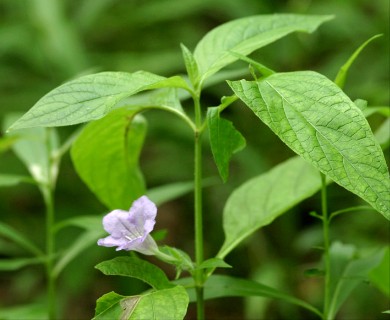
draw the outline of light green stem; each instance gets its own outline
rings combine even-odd
[[[42,190],[43,195],[46,208],[46,258],[47,256],[46,265],[47,293],[48,299],[48,309],[49,319],[52,320],[56,318],[56,298],[55,279],[53,275],[53,269],[54,265],[53,262],[53,258],[55,251],[55,243],[53,230],[54,220],[54,211],[53,192],[49,186],[45,186]]]
[[[199,96],[194,98],[195,112],[195,124],[196,124],[194,148],[194,212],[195,234],[195,260],[198,267],[203,261],[203,227],[202,204],[202,123]],[[204,320],[204,299],[203,288],[204,276],[203,269],[196,269],[195,274],[195,278],[197,302],[197,320]]]
[[[329,248],[330,244],[329,235],[329,222],[330,222],[328,213],[327,202],[327,193],[326,176],[321,172],[321,180],[322,184],[321,193],[321,202],[322,216],[323,230],[324,252],[325,272],[324,295],[324,302],[323,319],[328,320],[328,316],[330,303],[330,285],[331,281],[330,276],[330,259]]]

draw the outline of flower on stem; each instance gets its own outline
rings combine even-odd
[[[154,228],[157,211],[156,205],[146,196],[143,196],[134,201],[129,211],[119,210],[114,210],[106,215],[103,219],[103,227],[110,235],[104,238],[98,240],[97,244],[101,246],[112,247],[117,247],[116,250],[124,250],[128,251],[132,250],[137,251],[146,255],[155,255],[158,251],[158,247],[154,240],[150,235],[150,233]]]

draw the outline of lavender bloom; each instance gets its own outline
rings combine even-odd
[[[114,210],[106,215],[103,219],[103,227],[110,235],[105,238],[98,240],[97,244],[101,246],[112,247],[117,246],[116,250],[133,250],[148,255],[153,255],[159,250],[154,240],[150,235],[150,233],[153,229],[157,212],[157,208],[153,202],[149,200],[147,196],[143,196],[133,202],[133,203],[129,211],[119,210]]]

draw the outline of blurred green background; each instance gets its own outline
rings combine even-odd
[[[367,47],[352,67],[345,90],[352,99],[366,99],[371,107],[389,105],[389,0],[301,0],[279,1],[251,0],[0,0],[0,121],[9,112],[25,112],[43,95],[66,80],[88,73],[110,70],[131,72],[145,70],[166,76],[185,72],[179,44],[183,43],[192,50],[205,33],[224,22],[245,16],[280,12],[335,15],[335,19],[322,26],[313,35],[293,34],[253,54],[253,58],[277,71],[310,69],[320,72],[333,79],[339,68],[359,45],[375,34],[385,34]],[[303,203],[257,233],[226,259],[234,267],[230,274],[252,278],[294,294],[315,304],[321,304],[322,280],[304,277],[303,271],[320,261],[320,253],[311,247],[321,244],[321,225],[307,213],[320,208],[318,195]],[[216,253],[223,241],[221,215],[225,201],[233,189],[252,176],[265,171],[293,154],[251,113],[237,102],[226,114],[247,139],[247,148],[233,158],[228,184],[219,183],[205,189],[205,219],[206,255],[210,256]],[[175,118],[158,111],[145,114],[150,124],[141,162],[148,186],[152,187],[176,181],[192,180],[192,134]],[[112,290],[122,294],[137,293],[142,287],[138,282],[102,276],[93,266],[97,263],[116,255],[115,251],[94,246],[69,265],[59,280],[60,295],[64,319],[87,319],[93,316],[96,298]],[[0,219],[24,233],[43,247],[44,243],[44,206],[39,192],[32,186],[23,184],[16,187],[0,189]],[[295,307],[274,301],[237,298],[207,302],[208,319],[310,319],[314,317]],[[68,155],[63,160],[56,193],[57,221],[71,216],[106,213],[105,209],[77,176]],[[335,220],[331,238],[366,248],[388,243],[390,230],[381,215],[356,213],[342,216]],[[168,230],[167,243],[193,253],[192,195],[188,195],[160,207],[156,229]],[[29,302],[43,297],[44,280],[41,266],[0,274],[0,309]],[[387,299],[371,284],[361,284],[342,310],[338,319],[386,319],[380,312],[389,308]],[[332,185],[329,190],[331,211],[361,202],[338,186]],[[27,174],[26,170],[10,150],[0,150],[0,172]],[[217,105],[221,96],[231,94],[225,83],[207,89],[203,95],[205,106]],[[205,177],[218,175],[207,145],[205,144]],[[18,255],[17,248],[0,238],[0,258]],[[80,230],[75,229],[59,234],[59,248],[67,245]],[[60,136],[65,139],[76,127],[59,128]],[[374,129],[384,120],[381,116],[374,116],[369,119]],[[192,306],[187,319],[193,319],[194,313]],[[174,270],[162,266],[172,276]]]

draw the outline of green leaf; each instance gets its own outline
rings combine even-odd
[[[197,268],[200,269],[206,269],[211,268],[209,269],[218,268],[232,268],[232,266],[226,263],[226,262],[219,258],[211,258],[202,262]]]
[[[385,294],[389,297],[390,297],[390,276],[389,272],[390,268],[390,248],[389,246],[386,250],[384,255],[380,264],[372,270],[369,274],[369,278],[372,283]]]
[[[183,44],[181,44],[182,53],[185,64],[186,70],[189,78],[193,86],[195,87],[198,85],[199,77],[199,72],[198,68],[197,63],[191,51]]]
[[[194,189],[194,184],[192,180],[188,182],[178,182],[160,186],[149,189],[147,192],[148,197],[158,206],[162,204],[177,198],[190,192]]]
[[[225,205],[223,215],[223,225],[225,236],[225,241],[218,254],[218,258],[223,258],[246,238],[260,228],[271,223],[277,217],[303,200],[311,196],[319,190],[321,186],[320,176],[316,170],[300,157],[294,157],[276,166],[269,171],[246,182],[235,190],[228,199]]]
[[[0,319],[5,320],[13,320],[17,319],[30,320],[36,320],[38,319],[43,320],[47,320],[48,318],[47,308],[47,304],[42,302],[35,302],[30,304],[26,304],[7,307],[2,306],[0,309]]]
[[[57,223],[54,228],[54,231],[57,232],[63,228],[72,226],[81,228],[87,230],[94,230],[101,229],[102,227],[102,222],[103,216],[91,216],[93,215],[87,216],[88,215],[84,216],[78,216],[63,220]]]
[[[52,184],[56,179],[58,171],[57,164],[53,162],[52,168],[49,161],[59,146],[59,139],[57,133],[54,129],[36,128],[30,128],[28,129],[24,129],[17,132],[8,133],[7,136],[12,137],[17,137],[18,139],[13,143],[12,148],[18,157],[25,165],[36,182],[42,184]],[[16,119],[20,115],[16,114],[9,114],[5,119],[4,125],[6,127]]]
[[[46,262],[46,259],[43,257],[39,257],[37,258],[20,258],[4,259],[0,259],[0,271],[13,271],[18,270],[24,267],[36,264],[41,264]]]
[[[120,301],[127,297],[118,294],[114,292],[110,292],[100,297],[96,302],[95,315],[94,320],[98,320],[117,319],[121,319],[120,317],[123,311],[120,305]]]
[[[13,130],[23,128],[41,126],[63,126],[81,123],[102,118],[112,110],[118,102],[125,98],[135,94],[141,91],[158,88],[174,86],[182,87],[187,85],[184,81],[179,79],[181,77],[165,78],[151,73],[139,71],[134,73],[116,72],[104,72],[81,77],[66,83],[54,89],[43,97],[25,114],[8,129]]]
[[[149,319],[164,320],[168,319],[177,320],[183,320],[186,314],[189,301],[188,295],[185,289],[180,286],[175,286],[175,287],[147,293],[140,296],[128,297],[121,301],[121,305],[124,310],[121,319],[127,320]]]
[[[176,286],[171,288],[147,292],[141,295],[125,297],[112,292],[103,296],[98,299],[94,320],[113,319],[129,320],[144,319],[167,320],[165,319],[179,320],[184,319],[187,310],[188,302],[188,296],[186,290],[180,286]]]
[[[37,247],[36,247],[34,243],[18,231],[10,226],[0,221],[0,236],[2,236],[11,240],[18,245],[28,251],[37,256],[39,256],[43,255],[43,252]]]
[[[390,181],[386,163],[382,150],[376,141],[366,119],[361,111],[332,81],[317,73],[310,71],[280,73],[272,75],[261,81],[237,81],[229,83],[236,95],[294,151],[307,160],[315,167],[343,187],[359,196],[370,204],[388,219],[390,219],[390,199],[389,195]]]
[[[220,107],[211,107],[213,108],[208,108],[207,117],[212,153],[220,175],[224,182],[227,181],[229,173],[229,162],[233,154],[244,148],[246,143],[244,138],[239,131],[237,131],[231,122],[220,117]]]
[[[347,61],[340,69],[336,77],[334,82],[341,88],[343,88],[348,74],[349,69],[362,50],[372,41],[377,38],[383,36],[381,35],[375,35],[363,43],[352,55]]]
[[[6,136],[0,137],[0,153],[4,152],[10,149],[11,147],[11,146],[20,138],[16,135],[12,136]]]
[[[98,239],[102,237],[106,234],[101,225],[98,229],[91,229],[84,232],[73,241],[69,247],[64,250],[60,258],[55,265],[52,272],[53,276],[58,277],[64,268],[75,258],[85,250],[89,247],[96,244]]]
[[[384,150],[388,148],[390,144],[390,118],[389,118],[385,120],[375,132],[375,136],[382,149]]]
[[[368,280],[369,272],[379,265],[382,260],[384,254],[384,250],[380,250],[370,255],[360,258],[356,258],[355,250],[352,246],[346,245],[336,242],[331,246],[330,250],[331,266],[330,270],[331,274],[330,278],[336,281],[331,283],[330,290],[332,299],[331,300],[329,309],[327,314],[330,319],[333,319],[344,302],[355,288],[359,284],[363,281]]]
[[[172,287],[172,285],[169,281],[165,274],[161,269],[154,265],[144,260],[134,257],[120,256],[122,257],[117,257],[111,260],[102,262],[95,266],[99,271],[106,275],[111,275],[124,276],[136,278],[148,284],[154,288],[158,290]]]
[[[244,297],[255,296],[266,297],[280,300],[300,306],[321,316],[321,313],[314,307],[308,303],[271,287],[251,280],[238,278],[222,275],[211,275],[204,284],[204,295],[205,299],[212,299],[224,297]],[[188,290],[191,302],[196,300],[195,288],[189,288]],[[190,286],[187,282],[192,281],[189,279],[181,279],[174,283],[181,283]]]
[[[145,120],[140,116],[135,116],[136,111],[130,111],[123,109],[119,109],[114,111],[104,118],[87,125],[74,143],[70,153],[77,172],[83,180],[99,199],[103,203],[111,209],[128,209],[131,205],[133,201],[146,193],[143,177],[139,167],[138,160],[144,139],[146,128]]]
[[[273,42],[295,31],[308,32],[312,32],[316,30],[318,26],[332,18],[332,16],[316,16],[289,14],[276,14],[272,15],[260,15],[238,19],[224,24],[212,30],[203,37],[196,47],[194,53],[194,57],[197,62],[201,78],[201,82],[224,67],[237,60],[239,58],[229,53],[232,51],[242,55],[248,55],[252,52]]]
[[[16,185],[20,183],[26,182],[29,183],[36,183],[30,177],[26,176],[17,175],[11,174],[0,174],[0,187],[7,187]]]

